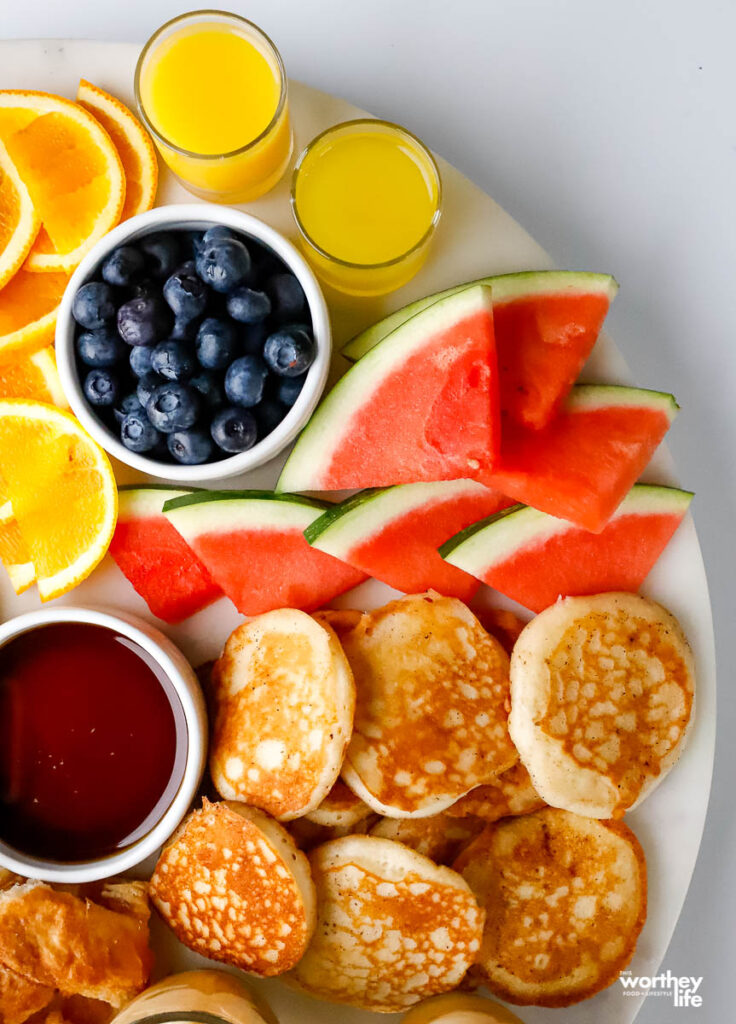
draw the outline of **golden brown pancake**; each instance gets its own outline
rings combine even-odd
[[[434,997],[425,1001],[408,1012],[402,1019],[401,1024],[523,1024],[519,1017],[500,1004],[485,997],[458,992],[454,992]]]
[[[338,778],[330,791],[320,805],[313,811],[306,815],[308,819],[316,824],[331,827],[341,827],[350,828],[373,814],[371,808],[352,792],[342,779]]]
[[[429,858],[438,864],[451,864],[465,847],[482,831],[486,823],[480,819],[470,817],[452,818],[445,811],[438,814],[423,818],[380,818],[369,831],[370,835],[401,842],[418,853]]]
[[[31,1016],[45,1007],[51,1002],[55,991],[52,987],[39,984],[5,967],[0,967],[0,1024],[21,1024]]]
[[[534,788],[527,770],[520,761],[493,781],[477,787],[462,797],[445,812],[452,817],[475,816],[488,822],[496,821],[503,817],[523,815],[540,809],[546,805]]]
[[[289,977],[300,987],[314,996],[379,1012],[401,1011],[428,996],[455,988],[478,953],[484,917],[465,881],[454,871],[437,865],[402,844],[370,836],[351,836],[324,844],[311,854],[310,861],[317,891],[318,923],[311,945]]]
[[[351,732],[355,699],[352,673],[336,635],[330,627],[301,611],[283,608],[257,617],[234,630],[212,672],[212,684],[217,707],[210,756],[210,771],[217,791],[225,798],[257,806],[280,820],[291,820],[319,807],[336,781]]]
[[[474,607],[473,611],[483,627],[500,642],[510,656],[514,646],[526,623],[513,612],[497,607]]]
[[[548,804],[597,818],[618,817],[641,801],[661,781],[676,762],[692,720],[695,682],[693,656],[677,620],[661,606],[636,594],[610,593],[561,600],[533,619],[518,639],[511,659],[512,709],[508,726],[537,792]]]
[[[262,976],[272,976],[288,970],[302,957],[315,925],[315,896],[307,862],[285,829],[258,809],[232,803],[212,804],[205,800],[202,810],[192,812],[161,854],[150,883],[151,899],[166,923],[185,946],[207,957]]]
[[[350,788],[377,812],[392,817],[430,816],[444,809],[474,787],[495,778],[519,759],[506,727],[509,704],[508,656],[461,601],[431,593],[404,597],[366,615],[342,640],[356,680],[357,700],[353,735],[341,774]]]
[[[319,622],[326,624],[332,628],[340,641],[354,629],[360,622],[363,616],[362,612],[352,609],[336,609],[326,608],[313,613],[313,617]]]
[[[484,933],[477,964],[484,984],[495,994],[512,1003],[564,1008],[587,998],[611,984],[630,960],[646,916],[647,888],[644,852],[633,833],[624,823],[586,818],[554,808],[547,808],[531,815],[491,823],[461,854],[455,864],[487,912]]]

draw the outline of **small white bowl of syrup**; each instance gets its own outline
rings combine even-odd
[[[206,757],[207,720],[203,697],[194,672],[180,651],[160,632],[139,619],[89,609],[66,607],[29,613],[0,625],[0,865],[21,875],[56,882],[88,882],[124,872],[154,853],[170,837],[191,805],[200,784]]]

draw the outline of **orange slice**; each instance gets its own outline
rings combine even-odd
[[[73,270],[91,246],[119,222],[125,198],[125,178],[121,160],[109,135],[96,119],[79,105],[62,97],[40,92],[0,90],[0,137],[27,188],[43,227],[26,260],[26,270],[53,272]]]
[[[150,136],[141,123],[121,101],[88,81],[81,78],[76,100],[97,119],[109,134],[119,154],[124,169],[126,181],[126,192],[121,221],[152,208],[155,201],[158,179],[158,167],[155,149]]]
[[[26,258],[40,227],[40,219],[36,212],[30,195],[8,153],[4,145],[0,141],[0,290],[16,272]]]
[[[29,272],[24,266],[13,276],[0,293],[0,360],[4,361],[21,353],[30,353],[46,347],[53,342],[58,307],[70,276],[64,273],[49,273],[41,275]]]
[[[117,513],[117,490],[110,462],[102,449],[94,442],[70,413],[39,402],[11,399],[0,401],[0,472],[22,537],[34,566],[41,600],[47,601],[69,591],[90,574],[107,551],[114,530]]]
[[[35,580],[35,569],[30,559],[30,555],[21,534],[13,513],[11,502],[7,498],[4,481],[0,477],[0,561],[4,565],[16,594],[21,594],[31,586]]]
[[[22,355],[6,362],[0,362],[0,398],[26,398],[49,403],[67,409],[68,405],[61,384],[57,368],[53,346],[49,346],[30,355]]]

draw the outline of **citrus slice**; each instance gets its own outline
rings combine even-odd
[[[62,273],[48,273],[41,275],[29,272],[24,266],[14,275],[0,292],[0,358],[3,362],[21,353],[31,353],[50,345],[53,341],[59,303],[69,279],[69,275]]]
[[[14,590],[19,595],[29,588],[35,580],[35,568],[30,559],[30,555],[21,534],[13,513],[12,504],[7,496],[5,483],[0,476],[0,559],[7,572]]]
[[[96,119],[78,104],[59,96],[34,91],[0,90],[0,137],[27,188],[34,206],[42,222],[42,230],[31,248],[25,266],[30,271],[71,271],[94,243],[119,222],[125,198],[125,176],[119,155],[109,135]]]
[[[25,398],[50,403],[64,408],[68,406],[61,384],[57,368],[53,346],[49,346],[30,355],[22,354],[16,358],[0,363],[0,398]]]
[[[94,442],[70,413],[39,402],[10,399],[0,401],[0,472],[22,536],[35,569],[41,600],[47,601],[69,591],[89,575],[104,556],[114,531],[117,511],[117,490],[111,465],[104,451]]]
[[[155,201],[158,179],[158,167],[155,149],[149,134],[141,123],[121,101],[88,81],[81,78],[76,100],[97,119],[109,134],[118,152],[125,172],[126,184],[125,201],[120,219],[121,221],[152,208]]]
[[[30,195],[2,142],[0,142],[0,290],[22,265],[40,228],[40,219],[36,212]]]

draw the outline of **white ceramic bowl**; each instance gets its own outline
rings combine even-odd
[[[332,348],[329,314],[320,286],[305,260],[291,243],[277,231],[255,217],[235,209],[211,204],[179,204],[156,208],[125,221],[100,240],[81,262],[70,279],[59,308],[56,331],[56,355],[62,386],[72,409],[82,424],[104,449],[120,461],[149,475],[172,481],[201,482],[237,475],[260,466],[273,458],[290,443],[305,424],[319,401],[327,380]],[[73,298],[78,288],[96,274],[101,263],[112,250],[147,234],[174,228],[204,229],[218,223],[253,237],[271,249],[298,278],[307,298],[316,346],[316,358],[309,370],[302,390],[295,404],[277,427],[249,450],[215,462],[191,466],[166,463],[129,451],[97,416],[84,398],[76,364],[74,339],[76,328],[71,312]]]
[[[16,636],[46,625],[62,623],[84,623],[108,628],[130,639],[152,658],[169,681],[179,701],[186,725],[187,739],[187,753],[181,783],[169,807],[150,831],[125,849],[98,859],[76,862],[60,862],[28,855],[0,840],[0,865],[23,876],[54,882],[73,883],[89,882],[124,872],[156,852],[175,830],[190,807],[200,784],[205,765],[207,741],[207,718],[204,700],[195,673],[178,648],[159,631],[133,616],[111,614],[98,610],[70,607],[41,610],[19,616],[0,625],[0,647]]]

